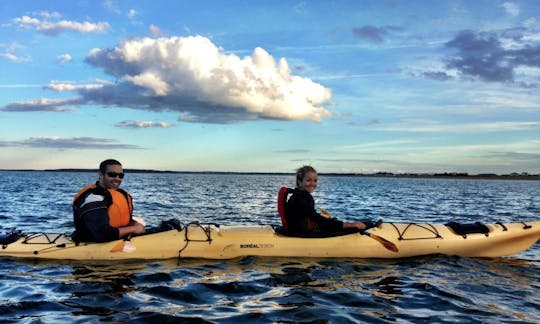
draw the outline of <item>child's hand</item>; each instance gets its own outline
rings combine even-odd
[[[324,209],[320,209],[321,215],[327,218],[331,218],[331,217],[330,213],[326,210]]]

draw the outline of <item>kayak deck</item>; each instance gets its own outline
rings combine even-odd
[[[369,229],[370,236],[359,233],[328,237],[318,237],[310,238],[289,236],[282,234],[270,225],[236,226],[190,223],[180,229],[133,237],[130,241],[119,240],[105,243],[74,243],[67,234],[38,234],[22,235],[13,242],[3,243],[0,252],[0,257],[82,260],[152,259],[188,258],[227,259],[245,256],[280,257],[324,257],[347,258],[400,258],[434,254],[441,254],[471,257],[500,257],[519,253],[533,246],[540,238],[540,221],[523,223],[500,223],[483,225],[483,232],[459,233],[455,229],[443,224],[385,223],[378,227]],[[396,252],[383,245],[376,237],[388,241],[397,248]]]

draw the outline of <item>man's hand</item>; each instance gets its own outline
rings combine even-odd
[[[145,227],[141,224],[136,221],[132,221],[128,226],[126,226],[118,228],[119,232],[119,237],[122,238],[129,234],[143,234],[145,231]]]
[[[138,216],[133,216],[132,219],[137,222],[143,225],[144,226],[146,226],[146,222],[145,221],[142,217]]]
[[[133,229],[134,230],[130,233],[139,234],[143,234],[145,232],[145,228],[144,225],[134,220],[131,226]]]

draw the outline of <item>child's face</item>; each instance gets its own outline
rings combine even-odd
[[[316,172],[307,172],[302,180],[300,184],[300,187],[304,190],[310,193],[313,193],[317,186],[318,177]]]

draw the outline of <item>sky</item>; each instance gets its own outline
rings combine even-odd
[[[0,169],[97,168],[99,162],[110,157],[120,160],[125,168],[182,171],[290,172],[307,163],[320,172],[369,173],[379,172],[412,173],[465,172],[471,174],[540,173],[540,5],[539,1],[446,1],[391,0],[371,1],[200,1],[91,1],[87,0],[23,1],[0,1]]]

